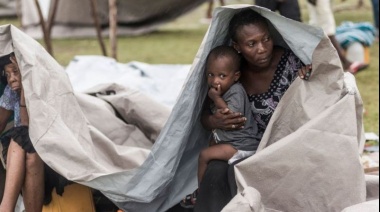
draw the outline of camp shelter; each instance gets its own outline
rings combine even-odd
[[[117,31],[119,35],[138,35],[150,32],[156,29],[162,24],[172,20],[190,11],[207,1],[205,0],[139,0],[117,0],[117,8],[118,12],[117,19],[118,29]],[[91,0],[61,0],[58,4],[52,30],[52,38],[67,37],[81,37],[96,36],[96,32],[91,7]],[[22,0],[22,23],[23,29],[26,33],[34,38],[42,38],[43,35],[40,26],[40,21],[34,1],[26,0]],[[103,35],[108,35],[109,19],[109,11],[108,0],[96,0],[97,4],[97,12]],[[40,0],[41,7],[45,16],[48,17],[53,10],[53,0]]]
[[[12,0],[0,0],[0,17],[15,17],[17,15],[16,8],[16,1]]]

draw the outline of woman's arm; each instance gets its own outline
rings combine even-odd
[[[4,109],[5,108],[0,107],[0,135],[3,132],[12,113],[12,111]]]
[[[211,114],[204,110],[202,114],[201,121],[203,127],[209,130],[216,129],[229,130],[233,130],[238,129],[244,126],[246,119],[247,118],[243,117],[241,113],[233,112],[231,111],[227,108],[223,109],[219,109],[214,113],[216,114]]]

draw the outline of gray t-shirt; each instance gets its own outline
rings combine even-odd
[[[234,112],[239,112],[243,114],[247,119],[244,129],[226,131],[219,129],[213,130],[214,139],[218,143],[228,143],[238,150],[249,151],[253,151],[257,150],[260,140],[258,136],[258,128],[256,122],[254,121],[252,113],[250,107],[250,103],[247,95],[241,83],[238,82],[231,86],[231,87],[223,96],[224,101],[227,103],[229,109]],[[213,112],[215,107],[212,103],[211,108]]]

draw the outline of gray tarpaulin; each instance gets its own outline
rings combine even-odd
[[[227,28],[229,20],[242,6],[231,6],[218,9],[197,54],[181,93],[171,112],[138,91],[112,84],[98,86],[85,91],[89,94],[74,94],[68,78],[62,67],[34,40],[12,26],[4,26],[0,28],[1,55],[14,49],[20,65],[26,97],[26,102],[30,116],[30,137],[37,151],[45,162],[58,172],[69,179],[100,190],[125,211],[164,211],[177,203],[196,188],[197,157],[201,149],[207,146],[210,133],[203,128],[200,122],[201,108],[208,88],[204,76],[205,58],[211,48],[227,42]],[[362,103],[352,75],[344,75],[336,51],[320,29],[290,20],[264,9],[251,7],[272,22],[271,28],[277,44],[292,49],[305,64],[313,63],[313,71],[310,81],[295,80],[281,101],[266,131],[258,153],[237,166],[236,171],[239,192],[253,191],[248,201],[258,203],[258,208],[286,211],[340,211],[347,207],[364,202],[366,195],[364,173],[359,161],[359,143],[363,141],[362,114]],[[226,211],[254,211],[250,204],[236,206],[228,205]]]

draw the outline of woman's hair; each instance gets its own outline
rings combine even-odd
[[[5,66],[12,63],[12,61],[10,59],[11,56],[15,56],[14,55],[13,51],[12,53],[5,55],[0,57],[0,83],[7,84],[7,78],[5,74]]]
[[[253,10],[249,8],[247,8],[243,9],[234,15],[230,21],[228,30],[228,34],[231,39],[235,42],[237,41],[237,33],[239,29],[240,28],[247,25],[260,23],[266,25],[264,26],[268,26],[268,23],[266,18],[265,18],[261,15]]]
[[[234,71],[238,71],[240,66],[240,62],[241,58],[237,51],[232,47],[231,46],[221,45],[222,46],[218,46],[212,49],[209,54],[206,61],[207,61],[206,63],[207,67],[211,61],[217,59],[215,58],[224,57],[229,57],[233,60],[232,61],[236,66]]]

